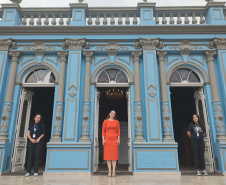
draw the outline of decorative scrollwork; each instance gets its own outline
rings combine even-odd
[[[221,103],[219,102],[214,102],[213,105],[214,111],[214,115],[216,126],[216,130],[217,134],[225,134],[225,130],[224,119],[222,111]]]
[[[143,127],[142,112],[142,106],[141,102],[135,102],[134,105],[134,109],[135,113],[134,111],[135,125],[135,133],[138,134],[142,133],[143,135]]]
[[[206,54],[206,60],[207,62],[214,61],[214,55],[218,54],[215,52],[217,51],[211,50],[205,52]]]
[[[57,53],[60,57],[60,62],[67,62],[67,60],[68,52],[66,51],[60,51]]]
[[[171,125],[170,114],[170,110],[169,103],[167,102],[163,102],[162,105],[162,113],[163,129],[163,134],[171,134]]]
[[[131,54],[133,58],[133,62],[139,62],[140,60],[140,56],[142,55],[142,51],[132,51]]]
[[[8,53],[10,54],[8,55],[12,56],[12,62],[17,62],[18,64],[21,53],[17,51],[12,51]]]
[[[211,40],[207,45],[208,48],[213,49],[213,48],[220,49],[224,49],[225,51],[226,47],[226,38],[217,38],[215,37],[212,42]]]
[[[10,120],[12,107],[12,103],[8,102],[5,102],[3,109],[2,117],[0,126],[0,133],[8,133],[8,128]]]
[[[83,54],[85,57],[85,61],[87,62],[91,62],[92,60],[93,52],[91,51],[84,51]]]
[[[66,38],[66,41],[62,43],[62,49],[77,50],[82,50],[83,46],[85,49],[89,49],[91,48],[91,44],[90,43],[85,41],[85,38],[78,39],[74,39]]]
[[[57,102],[56,104],[55,113],[54,128],[54,134],[60,134],[60,136],[62,132],[63,118],[64,106],[63,102]]]
[[[12,38],[8,38],[10,39],[0,39],[0,50],[9,50],[10,48],[15,49],[19,48],[18,47],[18,45],[15,41],[14,43]]]
[[[164,46],[163,42],[159,40],[159,38],[152,39],[140,38],[139,42],[137,42],[134,44],[134,48],[138,49],[142,48],[144,50],[155,50],[157,48],[162,49]]]
[[[83,117],[82,122],[82,134],[89,134],[90,126],[90,109],[91,107],[90,102],[84,102],[83,105],[83,114],[82,119]]]
[[[165,55],[168,53],[166,51],[162,51],[161,50],[157,51],[157,56],[158,54],[159,61],[163,61],[164,63],[165,59]]]

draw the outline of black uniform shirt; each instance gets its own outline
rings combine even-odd
[[[44,136],[45,132],[45,129],[43,125],[44,124],[37,124],[33,123],[35,124],[31,124],[28,129],[30,132],[30,134],[31,138],[36,140],[37,139],[43,134]],[[33,134],[35,134],[35,138],[33,138]],[[39,141],[41,142],[43,139],[43,138]]]
[[[191,139],[196,140],[198,140],[203,139],[204,135],[204,134],[206,131],[204,126],[200,124],[196,124],[193,122],[189,124],[188,127],[188,131],[192,132],[191,133]]]

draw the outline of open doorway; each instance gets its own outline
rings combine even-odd
[[[208,118],[206,109],[205,98],[203,88],[197,87],[170,87],[171,94],[171,98],[172,114],[173,120],[174,136],[175,140],[178,144],[178,155],[180,171],[183,172],[194,171],[193,156],[191,147],[190,143],[190,139],[187,134],[187,130],[188,126],[192,121],[192,115],[195,113],[199,115],[201,124],[203,124],[207,131],[204,140],[206,146],[205,149],[205,156],[206,170],[210,172],[214,171],[213,157],[209,130]]]
[[[120,136],[119,155],[119,159],[117,163],[116,171],[119,172],[128,172],[129,161],[128,152],[129,154],[128,141],[128,103],[126,95],[126,93],[128,89],[126,88],[108,87],[110,88],[104,87],[102,88],[98,88],[98,90],[100,94],[99,103],[98,136],[99,145],[98,168],[98,172],[106,172],[108,171],[106,163],[106,161],[103,161],[103,155],[102,134],[102,127],[103,121],[104,121],[111,110],[115,110],[117,114],[117,118],[120,124]],[[122,92],[122,96],[120,97],[107,96],[107,91],[112,92],[116,91],[118,92]]]
[[[19,114],[17,122],[17,127],[15,140],[13,157],[12,166],[12,172],[17,172],[26,170],[28,153],[27,148],[28,139],[27,138],[27,130],[30,124],[33,124],[34,115],[39,112],[42,116],[42,119],[45,130],[44,142],[41,151],[39,168],[39,172],[43,172],[45,168],[46,156],[46,150],[47,152],[46,143],[50,141],[51,133],[52,119],[53,109],[54,95],[55,87],[30,87],[28,88],[23,88],[20,103],[20,107]],[[29,95],[27,94],[31,94],[31,98],[29,99],[23,98]],[[19,147],[18,143],[23,143],[23,148]]]

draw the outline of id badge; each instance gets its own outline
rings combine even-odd
[[[199,137],[199,133],[197,133],[197,137]]]
[[[33,138],[37,137],[36,136],[36,134],[33,134]]]

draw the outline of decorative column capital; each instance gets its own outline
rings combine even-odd
[[[10,39],[0,39],[0,50],[9,50],[10,48],[15,49],[19,48],[18,47],[18,45],[15,41],[14,43],[12,38],[8,38]]]
[[[11,2],[19,4],[23,1],[21,0],[10,0]]]
[[[140,60],[140,56],[142,55],[142,51],[132,51],[131,54],[133,58],[133,62],[139,62]]]
[[[66,41],[62,43],[62,49],[77,50],[82,50],[84,46],[85,49],[90,49],[91,47],[90,43],[85,41],[85,38],[78,39],[74,39],[66,38]]]
[[[66,51],[60,51],[57,53],[60,57],[60,62],[65,62],[66,64],[67,60],[68,52]]]
[[[18,63],[19,62],[19,58],[21,55],[21,53],[17,51],[13,51],[9,52],[9,55],[12,56],[12,62],[14,62]]]
[[[165,60],[165,56],[167,53],[168,52],[159,50],[158,52],[157,50],[158,59],[159,57],[159,62],[164,62]]]
[[[163,42],[158,39],[160,38],[148,39],[144,38],[140,38],[139,42],[137,42],[134,44],[134,48],[138,49],[142,48],[144,50],[155,50],[157,48],[162,49],[164,46]]]
[[[87,62],[91,62],[92,60],[93,52],[91,51],[84,51],[83,54],[84,57],[85,55],[85,61]]]
[[[207,62],[214,61],[214,56],[215,54],[216,56],[217,52],[213,50],[210,50],[205,52],[206,56],[206,60]]]
[[[211,49],[215,48],[221,50],[226,50],[226,38],[216,38],[215,36],[214,40],[210,41],[207,45],[207,47]]]

